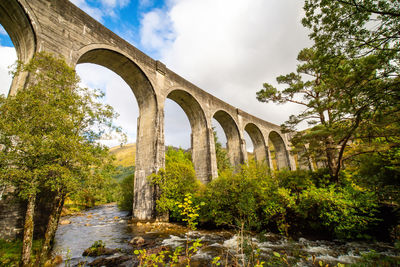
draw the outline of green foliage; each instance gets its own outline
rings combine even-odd
[[[229,160],[226,149],[223,148],[221,143],[219,141],[215,129],[213,129],[214,137],[215,148],[216,154],[217,164],[218,174],[221,175],[222,173],[223,172],[232,168],[232,167]]]
[[[109,131],[119,132],[119,128],[113,126],[112,120],[116,115],[111,107],[99,103],[98,99],[103,96],[100,92],[78,87],[79,80],[73,68],[69,67],[63,59],[42,52],[35,55],[29,63],[25,64],[19,63],[16,70],[15,76],[22,72],[29,72],[29,79],[25,88],[19,88],[16,94],[5,98],[0,96],[0,145],[2,149],[0,156],[0,184],[10,184],[17,188],[20,197],[28,201],[25,217],[24,244],[22,255],[22,266],[29,265],[32,235],[34,227],[33,218],[37,194],[41,191],[49,191],[53,192],[57,201],[54,205],[62,204],[64,199],[67,195],[81,188],[83,184],[93,184],[90,179],[95,180],[103,176],[97,168],[111,163],[111,158],[106,147],[95,141]],[[50,244],[50,239],[55,233],[48,233],[44,244]],[[57,219],[60,208],[50,216]],[[48,231],[55,231],[56,227],[50,227]],[[50,246],[44,245],[43,249],[47,250]],[[41,262],[45,261],[41,255]],[[43,251],[42,256],[48,253]]]
[[[365,267],[384,266],[399,266],[400,264],[400,259],[394,257],[390,257],[386,255],[384,255],[373,250],[367,253],[363,253],[361,259],[356,263],[349,265],[352,267]]]
[[[381,149],[367,154],[361,154],[352,158],[348,168],[352,173],[357,182],[364,187],[368,188],[376,193],[380,202],[393,203],[400,204],[400,142],[397,142],[397,145],[392,145],[385,150],[387,151],[381,151],[383,146],[387,146],[389,144],[384,141],[375,141],[375,145],[381,146]],[[374,149],[373,145],[370,149]]]
[[[400,50],[399,38],[398,33],[400,29],[400,11],[400,5],[398,1],[376,0],[357,0],[353,1],[349,0],[332,1],[322,0],[306,0],[304,6],[306,12],[306,16],[302,21],[303,25],[311,29],[312,33],[310,35],[317,45],[322,47],[332,54],[345,52],[350,56],[359,56],[367,53],[378,52],[392,53]]]
[[[19,266],[20,262],[22,245],[22,240],[7,241],[3,239],[0,239],[0,266],[6,266],[15,267]],[[32,261],[35,257],[35,254],[39,252],[41,245],[42,240],[34,240],[33,243],[33,252],[31,256]]]
[[[160,170],[158,174],[154,174],[148,178],[151,182],[159,187],[160,195],[159,199],[157,201],[157,211],[162,214],[169,213],[171,217],[177,219],[180,217],[179,212],[175,203],[182,201],[187,193],[194,193],[200,186],[200,182],[196,179],[193,164],[191,161],[191,155],[181,149],[176,150],[171,147],[169,147],[166,153],[165,169]]]
[[[340,185],[330,184],[324,171],[314,172],[301,170],[295,171],[283,170],[275,173],[274,177],[270,175],[266,166],[255,161],[242,166],[241,172],[235,173],[227,173],[209,183],[201,199],[207,204],[201,209],[200,218],[219,225],[234,225],[239,226],[243,224],[250,229],[263,229],[278,230],[283,234],[288,235],[300,229],[310,231],[326,232],[335,237],[344,239],[365,238],[366,231],[378,222],[377,215],[378,202],[375,193],[361,187],[354,183],[351,176],[341,178],[347,182]]]
[[[336,237],[344,239],[363,238],[362,234],[378,220],[375,217],[378,205],[376,199],[375,194],[361,189],[355,185],[350,185],[340,188],[333,185],[323,188],[317,188],[313,185],[299,194],[298,203],[294,208],[297,216],[302,217],[311,224],[311,223],[319,222],[333,233]]]
[[[182,221],[186,222],[188,227],[192,230],[196,230],[197,220],[199,216],[198,212],[200,208],[201,205],[205,205],[205,203],[201,201],[200,205],[194,205],[192,199],[192,195],[189,193],[187,193],[184,198],[183,202],[176,202],[177,207],[180,209],[180,214],[183,218]]]
[[[387,62],[387,58],[371,54],[360,58],[347,58],[343,55],[330,56],[315,48],[305,48],[298,55],[299,64],[296,72],[277,77],[277,83],[288,85],[284,90],[279,91],[270,84],[264,84],[264,88],[257,93],[257,100],[264,102],[284,103],[291,102],[301,105],[306,109],[298,115],[291,115],[282,127],[284,131],[294,132],[292,143],[300,152],[307,145],[306,157],[312,158],[318,162],[325,162],[330,172],[332,181],[338,181],[340,171],[343,166],[343,157],[350,141],[356,139],[364,139],[367,133],[369,138],[377,133],[378,129],[390,124],[393,120],[388,117],[399,116],[399,110],[390,106],[393,101],[393,95],[390,91],[396,82],[389,78],[391,74],[383,75],[381,68]],[[295,127],[304,120],[312,127],[304,131],[295,132]]]
[[[133,208],[133,202],[134,182],[134,173],[124,177],[126,178],[124,178],[119,184],[119,190],[118,207],[122,210],[128,211],[132,214]]]
[[[105,248],[105,244],[102,240],[98,240],[96,241],[91,245],[90,249],[94,249]]]
[[[202,218],[213,222],[219,225],[235,225],[239,226],[243,223],[250,228],[256,228],[260,227],[262,209],[260,204],[265,203],[265,199],[268,197],[265,190],[271,188],[271,192],[277,185],[269,174],[266,164],[257,163],[253,161],[242,166],[241,170],[237,173],[230,171],[225,172],[219,177],[208,184],[202,199],[206,203],[205,207],[201,211]]]
[[[19,66],[16,72],[25,71],[30,72],[30,82],[27,88],[18,91],[16,95],[0,99],[0,142],[3,148],[0,158],[2,165],[0,176],[2,182],[11,183],[17,187],[22,198],[26,198],[38,192],[41,185],[53,191],[71,192],[81,187],[81,181],[90,176],[96,174],[92,171],[94,166],[102,165],[108,156],[108,150],[104,147],[95,142],[104,132],[105,127],[118,130],[112,126],[111,120],[115,115],[111,107],[100,104],[97,100],[102,95],[95,91],[89,90],[78,86],[79,79],[76,75],[75,71],[66,64],[63,59],[56,58],[49,54],[39,52],[29,64]],[[95,126],[104,127],[97,130]]]
[[[93,170],[93,174],[86,179],[81,181],[81,187],[75,193],[70,196],[70,199],[75,202],[86,207],[92,207],[96,205],[113,202],[117,200],[118,195],[118,183],[113,177],[116,171],[114,166],[110,164],[105,165]]]
[[[113,177],[117,182],[120,182],[126,178],[126,177],[131,175],[135,173],[135,166],[131,166],[125,167],[120,165],[116,167],[116,172]]]
[[[166,265],[164,260],[165,258],[165,254],[169,252],[167,251],[162,251],[159,253],[155,254],[155,253],[150,254],[145,250],[147,249],[144,249],[140,250],[135,250],[133,254],[138,255],[139,261],[139,265],[140,267],[157,266],[164,266]]]

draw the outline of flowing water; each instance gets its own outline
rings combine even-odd
[[[88,248],[97,240],[101,240],[105,243],[107,248],[117,248],[121,250],[114,257],[121,255],[132,255],[134,248],[128,242],[133,238],[139,236],[146,240],[148,248],[164,246],[174,249],[179,246],[185,247],[187,240],[200,239],[203,245],[194,257],[192,262],[193,266],[208,266],[214,257],[219,256],[223,259],[228,258],[232,261],[242,262],[243,256],[239,253],[241,244],[245,243],[244,248],[258,248],[260,258],[266,261],[274,260],[281,263],[286,260],[296,266],[312,266],[313,256],[317,262],[322,261],[332,266],[338,263],[348,264],[353,263],[360,259],[362,254],[372,251],[399,259],[399,251],[386,243],[334,242],[317,240],[313,241],[302,238],[296,241],[289,240],[275,234],[268,234],[260,238],[252,237],[244,242],[240,242],[240,237],[234,231],[188,231],[184,227],[174,224],[152,223],[143,224],[132,222],[125,212],[119,211],[116,205],[104,205],[86,211],[78,215],[63,217],[62,220],[69,220],[71,224],[59,225],[56,235],[53,254],[62,256],[67,262],[59,266],[75,266],[80,262],[92,262],[95,258],[82,256],[83,251]],[[120,266],[131,266],[137,264],[134,259],[125,262]],[[278,252],[281,256],[273,256],[273,252]]]

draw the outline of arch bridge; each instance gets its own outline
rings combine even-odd
[[[81,63],[94,63],[105,67],[117,73],[130,87],[138,102],[139,112],[137,131],[137,148],[134,191],[134,216],[139,219],[152,219],[155,215],[155,190],[148,182],[146,177],[164,166],[165,151],[164,136],[164,105],[167,97],[181,106],[190,121],[191,129],[191,146],[192,156],[197,178],[205,184],[217,176],[216,156],[212,125],[212,119],[217,120],[225,131],[229,160],[234,166],[243,163],[247,160],[247,155],[244,134],[245,130],[253,142],[255,159],[259,161],[266,160],[270,167],[295,169],[294,161],[289,152],[288,136],[280,132],[280,127],[249,114],[226,103],[194,85],[167,68],[162,62],[154,60],[99,23],[67,0],[0,0],[0,22],[8,33],[16,49],[18,58],[22,62],[28,62],[36,52],[45,51],[63,56],[71,67]],[[15,94],[19,88],[23,88],[28,76],[25,73],[13,79],[9,94]],[[273,164],[271,153],[273,153],[275,159]],[[273,152],[270,148],[273,143]]]

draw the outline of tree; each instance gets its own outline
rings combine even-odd
[[[77,189],[82,180],[86,180],[92,175],[96,175],[96,167],[110,161],[108,150],[103,146],[95,142],[108,130],[120,130],[112,125],[112,119],[116,116],[111,107],[101,104],[96,100],[103,95],[96,91],[78,87],[79,79],[73,69],[67,65],[63,59],[42,52],[35,55],[33,59],[26,65],[19,63],[16,72],[25,71],[29,72],[29,82],[26,88],[18,90],[17,94],[8,98],[0,97],[0,143],[3,147],[0,159],[0,182],[16,186],[21,198],[27,200],[27,209],[25,219],[21,265],[29,266],[34,225],[33,217],[37,194],[41,191],[49,191],[50,195],[54,195],[53,206],[46,230],[44,243],[39,258],[39,265],[43,265],[49,251],[51,242],[54,236],[65,197],[71,192]]]
[[[360,58],[350,59],[342,55],[330,56],[314,48],[302,50],[297,57],[301,64],[297,68],[297,72],[277,77],[277,83],[289,85],[286,89],[279,91],[268,83],[263,84],[265,88],[256,93],[258,100],[264,102],[284,103],[289,102],[300,104],[306,108],[298,115],[292,115],[286,123],[282,126],[284,131],[295,132],[297,124],[306,120],[312,128],[294,134],[291,142],[302,150],[305,144],[309,144],[309,151],[317,161],[326,161],[332,181],[338,182],[339,172],[343,165],[343,156],[349,142],[357,138],[367,138],[369,133],[373,135],[372,126],[385,123],[385,118],[391,114],[398,114],[398,107],[394,111],[390,104],[392,100],[393,80],[389,78],[383,79],[380,72],[381,67],[386,58],[373,55],[365,56]]]
[[[217,164],[218,174],[220,175],[223,171],[228,170],[232,167],[229,161],[226,149],[223,148],[221,142],[219,142],[217,135],[217,133],[213,127],[214,140],[216,155]]]
[[[312,30],[311,37],[319,48],[323,48],[329,52],[335,54],[344,52],[350,55],[356,56],[368,54],[377,51],[390,53],[399,60],[397,53],[400,51],[400,37],[399,33],[400,29],[400,2],[396,0],[337,0],[333,1],[327,0],[306,0],[304,6],[306,14],[302,21],[303,25]]]

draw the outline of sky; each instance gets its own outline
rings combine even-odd
[[[276,80],[277,76],[295,71],[297,54],[301,49],[311,45],[307,31],[301,24],[303,2],[295,0],[120,0],[69,0],[111,30],[156,60],[161,60],[167,67],[204,90],[230,104],[267,121],[280,125],[292,114],[296,114],[302,110],[294,104],[279,105],[271,103],[261,103],[256,100],[256,92],[262,89],[262,83],[267,82],[277,86]],[[84,86],[100,89],[106,93],[105,102],[113,106],[120,115],[116,123],[122,127],[127,134],[129,143],[135,143],[138,112],[136,100],[126,83],[116,74],[103,67],[92,64],[80,64],[76,68]],[[185,148],[190,148],[190,124],[182,109],[173,100],[167,100],[165,110],[165,144]],[[6,31],[0,26],[0,93],[7,94],[12,80],[8,73],[8,68],[16,59],[15,51]],[[219,140],[224,144],[226,140],[222,129],[217,122],[212,121],[217,130]],[[120,140],[102,140],[107,146],[119,145]],[[248,150],[252,149],[251,141],[246,133],[246,142]]]

